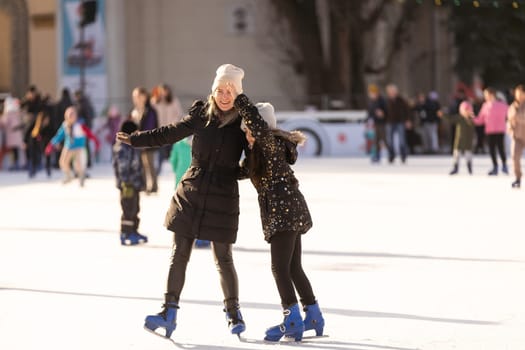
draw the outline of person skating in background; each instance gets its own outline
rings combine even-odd
[[[24,138],[28,152],[27,151],[29,157],[28,162],[29,177],[33,178],[40,169],[42,165],[42,156],[44,153],[44,149],[54,135],[52,124],[51,117],[46,111],[43,110],[37,114],[36,118],[27,130],[26,134]],[[45,162],[46,176],[51,177],[51,154],[46,154],[44,158]]]
[[[0,150],[0,169],[2,168],[3,158],[5,154],[11,153],[11,164],[8,169],[11,170],[18,170],[22,168],[20,164],[20,158],[24,144],[24,131],[27,127],[24,122],[20,108],[20,103],[18,99],[11,97],[7,97],[4,104],[2,115],[0,115],[0,129],[3,129],[4,133],[4,150]]]
[[[233,259],[232,245],[236,242],[239,218],[239,189],[237,180],[241,155],[247,148],[246,138],[240,128],[241,120],[233,105],[234,101],[234,92],[226,83],[230,82],[236,87],[236,91],[242,91],[243,70],[231,64],[220,65],[217,70],[207,102],[195,101],[188,114],[180,122],[155,129],[131,134],[121,133],[117,134],[118,139],[135,147],[158,147],[177,142],[193,134],[192,149],[192,164],[177,187],[167,214],[165,223],[168,230],[172,231],[174,241],[163,309],[158,315],[148,315],[145,320],[145,329],[152,331],[161,328],[165,330],[165,336],[169,338],[175,329],[180,297],[185,281],[186,270],[190,257],[195,239],[210,239],[224,297],[224,310],[230,333],[238,335],[246,329],[239,305],[239,283]]]
[[[454,175],[458,173],[460,156],[463,154],[467,161],[467,168],[470,175],[473,171],[472,165],[473,143],[475,129],[475,125],[473,119],[473,106],[467,101],[462,101],[459,106],[459,114],[449,115],[444,115],[439,111],[438,116],[447,120],[454,124],[456,128],[454,133],[453,154],[453,167],[449,174]]]
[[[147,236],[140,234],[138,230],[140,220],[138,215],[140,210],[140,191],[145,190],[145,183],[140,155],[141,152],[126,144],[118,141],[113,145],[112,156],[112,163],[116,180],[116,185],[120,192],[120,203],[122,211],[120,226],[120,241],[122,245],[134,245],[148,242]],[[130,134],[134,132],[138,129],[137,125],[132,121],[128,120],[122,124],[120,131]]]
[[[100,147],[100,144],[97,138],[85,124],[78,121],[77,111],[75,107],[71,106],[66,109],[63,123],[46,147],[45,154],[49,156],[58,143],[63,142],[63,147],[59,161],[60,167],[64,175],[63,184],[69,183],[72,179],[72,174],[71,163],[74,163],[75,172],[79,179],[81,187],[84,185],[85,177],[85,172],[87,163],[86,150],[86,144],[90,139],[95,143],[97,153]]]
[[[376,163],[379,162],[378,152],[377,151],[375,139],[376,139],[376,134],[374,125],[374,121],[368,118],[365,123],[364,132],[363,134],[365,142],[364,144],[364,148],[366,152],[371,158],[372,163]]]
[[[520,84],[514,88],[514,101],[510,106],[508,110],[508,131],[511,138],[511,155],[513,162],[513,168],[515,176],[515,181],[510,185],[514,188],[520,188],[521,184],[522,171],[521,170],[521,159],[523,151],[525,147],[525,85]]]
[[[368,87],[368,112],[367,119],[373,123],[374,145],[375,151],[371,155],[371,160],[375,163],[380,161],[382,147],[388,148],[385,125],[386,121],[387,105],[385,100],[380,93],[378,86],[374,84],[370,84]]]
[[[483,90],[485,100],[477,116],[474,120],[476,125],[485,125],[485,133],[489,147],[489,151],[493,166],[492,170],[487,174],[493,176],[498,174],[498,161],[496,152],[498,152],[501,159],[502,165],[501,169],[503,173],[508,174],[508,170],[506,160],[506,155],[504,143],[505,133],[507,127],[506,122],[508,107],[506,103],[501,101],[498,101],[496,97],[496,92],[493,88],[489,87]]]
[[[191,164],[191,137],[189,137],[175,143],[171,146],[170,157],[169,159],[175,176],[175,190],[178,185],[181,179]],[[210,247],[210,241],[200,239],[196,239],[194,243],[196,247]]]
[[[438,98],[439,98],[437,92],[433,91],[426,96],[423,92],[417,95],[417,101],[414,109],[421,125],[421,136],[423,144],[423,151],[427,154],[435,154],[439,152],[438,132],[439,120],[438,113],[441,108]]]
[[[183,116],[183,111],[179,99],[174,95],[170,86],[166,84],[161,84],[156,89],[156,95],[151,97],[151,103],[157,112],[158,118],[158,125],[159,127],[179,122]],[[164,160],[169,159],[171,149],[171,145],[165,145],[158,150],[158,159],[157,174],[160,174]]]
[[[408,104],[404,98],[400,96],[397,85],[390,84],[386,87],[387,97],[386,130],[387,143],[389,154],[389,164],[394,162],[396,155],[394,140],[394,135],[397,135],[399,150],[402,163],[405,163],[408,151],[407,147],[406,132],[407,129],[412,128],[412,122],[410,116],[411,112]]]
[[[80,122],[85,124],[89,130],[92,130],[93,125],[93,121],[96,116],[94,107],[89,97],[81,90],[77,90],[74,94],[74,105],[77,111],[77,117]],[[91,148],[89,142],[86,142],[85,146],[86,148],[86,167],[90,169],[92,165],[91,152]]]
[[[299,184],[290,165],[295,163],[298,154],[296,148],[306,140],[301,132],[289,132],[277,129],[273,106],[268,103],[252,104],[246,95],[240,94],[235,100],[235,106],[244,121],[241,127],[245,132],[250,149],[241,167],[241,176],[244,174],[249,177],[257,191],[264,237],[270,245],[272,271],[280,297],[284,316],[283,322],[266,330],[265,340],[278,341],[284,336],[291,337],[298,341],[302,339],[304,331],[315,330],[317,336],[322,335],[325,323],[310,282],[303,269],[301,261],[302,255],[301,236],[312,227],[312,219],[305,199],[299,188]],[[296,294],[296,289],[306,313],[305,319],[302,318]]]
[[[139,127],[139,131],[143,131],[152,130],[158,127],[158,119],[156,110],[151,106],[149,94],[146,89],[142,87],[136,87],[132,93],[132,97],[134,108],[131,113],[131,118]],[[141,150],[141,157],[143,165],[146,182],[146,194],[156,193],[158,190],[158,177],[155,165],[155,156],[158,149],[152,148],[149,148]]]
[[[122,122],[122,116],[117,106],[115,105],[110,105],[107,110],[106,117],[106,121],[95,130],[95,135],[100,135],[101,133],[105,133],[104,139],[108,145],[113,146],[116,141],[116,134],[120,129]]]

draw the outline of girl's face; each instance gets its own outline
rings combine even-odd
[[[64,119],[66,123],[66,125],[70,126],[74,124],[76,122],[77,118],[77,114],[75,110],[74,109],[70,109],[66,111],[65,117]]]
[[[252,134],[250,130],[251,129],[245,128],[245,135],[247,140],[250,147],[251,148],[255,142],[255,139]]]
[[[469,117],[471,114],[472,113],[470,109],[468,108],[466,108],[462,106],[461,105],[459,113],[464,117]]]
[[[220,84],[214,92],[213,95],[215,102],[221,111],[226,112],[233,108],[235,98],[233,88],[228,84],[224,83]]]

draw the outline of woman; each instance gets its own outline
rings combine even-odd
[[[521,184],[521,178],[522,174],[521,167],[521,159],[523,151],[525,147],[525,85],[519,84],[514,91],[515,100],[508,109],[508,130],[511,137],[511,155],[513,162],[513,166],[515,177],[515,181],[511,184],[512,188],[520,188]]]
[[[247,148],[247,142],[240,128],[240,118],[233,107],[234,97],[231,86],[235,86],[238,91],[242,91],[243,70],[231,64],[219,66],[207,103],[196,101],[190,109],[190,113],[179,122],[148,131],[130,135],[123,133],[117,134],[118,139],[135,147],[156,147],[177,142],[193,134],[192,151],[192,163],[178,185],[167,214],[165,223],[168,229],[174,232],[174,241],[163,311],[157,315],[146,316],[145,328],[154,332],[157,328],[164,328],[168,339],[176,327],[176,317],[181,292],[184,284],[186,268],[195,239],[210,240],[224,296],[225,313],[231,333],[238,335],[246,329],[240,312],[238,296],[238,281],[232,255],[232,245],[236,240],[239,210],[239,195],[237,179],[239,170],[239,160],[243,150]]]
[[[24,148],[23,131],[25,126],[24,125],[23,118],[18,99],[11,97],[7,97],[4,103],[4,110],[2,115],[0,115],[0,127],[5,130],[4,138],[5,142],[5,152],[0,151],[0,169],[2,168],[3,154],[4,153],[11,152],[12,156],[12,164],[9,168],[9,170],[19,170],[20,168],[19,160],[20,154],[20,150]]]
[[[489,151],[493,166],[492,170],[487,174],[490,176],[496,176],[498,173],[498,160],[496,152],[498,152],[502,163],[501,171],[505,174],[509,173],[506,162],[505,141],[506,122],[508,107],[506,103],[497,99],[496,96],[496,90],[488,86],[483,92],[485,100],[477,116],[474,120],[475,125],[485,125],[485,133],[489,147]]]
[[[132,97],[134,108],[131,114],[132,120],[138,125],[140,131],[151,130],[158,127],[158,119],[156,110],[151,105],[149,95],[146,89],[142,87],[136,87],[132,93]],[[141,158],[143,165],[144,172],[146,180],[146,194],[154,193],[158,192],[157,173],[154,162],[156,151],[155,149],[146,149],[141,152]]]
[[[294,164],[297,158],[297,146],[305,141],[304,135],[298,131],[288,132],[277,129],[273,106],[268,103],[253,105],[245,95],[241,94],[235,99],[235,106],[242,118],[247,140],[251,150],[243,162],[242,173],[250,178],[257,191],[261,218],[265,239],[270,243],[272,269],[284,312],[284,319],[282,324],[266,329],[265,341],[278,341],[283,336],[293,337],[297,341],[301,340],[304,331],[314,329],[318,336],[323,334],[324,321],[310,283],[302,267],[301,260],[301,235],[307,232],[312,226],[312,220],[305,200],[299,189],[299,184],[289,164]],[[296,288],[306,313],[306,319],[302,320],[295,291]]]
[[[159,127],[171,124],[180,121],[183,116],[183,111],[181,107],[179,99],[173,95],[171,88],[166,84],[162,84],[157,87],[157,95],[155,99],[152,99],[152,104],[156,111],[157,111],[159,123]],[[167,159],[169,159],[171,149],[171,145],[166,145],[159,149],[158,156],[157,174],[160,174],[163,162]]]

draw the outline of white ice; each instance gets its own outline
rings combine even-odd
[[[451,157],[409,157],[407,163],[372,165],[366,158],[345,158],[301,159],[295,168],[314,220],[314,228],[303,237],[303,263],[325,316],[327,337],[305,340],[301,343],[263,343],[264,329],[282,322],[278,293],[270,270],[269,245],[263,240],[255,191],[249,182],[242,182],[240,227],[234,256],[239,277],[242,312],[247,324],[243,342],[229,334],[222,310],[222,294],[210,249],[195,249],[188,267],[186,283],[181,300],[177,328],[172,337],[176,344],[152,335],[142,329],[144,316],[160,311],[166,281],[172,236],[162,225],[173,190],[173,175],[166,162],[160,180],[160,193],[141,197],[140,231],[149,236],[150,242],[139,247],[122,247],[119,241],[120,208],[110,164],[96,164],[83,189],[75,182],[62,186],[58,170],[48,180],[42,172],[31,182],[26,173],[0,172],[0,349],[149,349],[274,349],[278,348],[380,350],[444,349],[483,350],[525,349],[525,190],[511,190],[512,176],[487,177],[490,160],[485,156],[474,158],[474,175],[469,177],[464,166],[456,177],[449,176]]]

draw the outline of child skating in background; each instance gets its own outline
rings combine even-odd
[[[173,171],[175,175],[175,188],[177,187],[182,177],[187,170],[191,164],[191,137],[186,138],[173,144],[170,154],[170,162],[172,166]],[[194,243],[196,247],[210,247],[210,242],[206,240],[196,239]]]
[[[366,154],[370,156],[373,163],[377,163],[379,158],[378,153],[375,142],[376,136],[374,121],[370,119],[366,121],[364,133],[365,143],[365,148]]]
[[[182,177],[187,170],[191,164],[191,138],[187,138],[173,144],[170,154],[170,162],[172,166],[173,171],[175,175],[175,189],[180,181]]]
[[[475,132],[475,126],[473,118],[474,116],[472,105],[467,101],[463,101],[459,107],[459,115],[444,115],[439,111],[438,116],[451,122],[456,125],[455,137],[453,147],[453,167],[449,174],[454,175],[458,173],[459,169],[459,159],[461,154],[463,154],[467,161],[467,167],[469,174],[472,174],[472,168],[473,140]]]
[[[279,341],[283,336],[294,338],[296,342],[302,339],[304,331],[315,330],[317,336],[322,336],[325,323],[310,282],[303,269],[301,261],[302,252],[301,238],[312,226],[312,221],[307,204],[299,188],[299,184],[290,165],[295,163],[298,154],[297,146],[305,142],[305,136],[298,132],[289,132],[277,129],[273,106],[268,103],[260,103],[253,105],[245,95],[241,94],[235,100],[234,104],[243,120],[241,127],[245,132],[250,149],[247,153],[242,165],[240,176],[247,175],[257,191],[263,230],[266,241],[270,243],[271,266],[283,310],[284,318],[282,323],[266,330],[265,341]],[[303,321],[296,294],[296,290],[306,314]]]
[[[85,174],[87,163],[86,145],[89,139],[96,143],[96,153],[100,148],[100,143],[96,137],[86,125],[78,121],[78,113],[76,108],[72,106],[67,108],[64,115],[64,121],[52,139],[47,145],[45,151],[46,156],[50,154],[57,145],[63,141],[64,143],[59,162],[61,169],[65,176],[63,182],[64,184],[70,182],[73,178],[71,172],[71,163],[74,163],[75,172],[78,177],[80,182],[80,186],[84,186]]]
[[[138,233],[140,204],[140,198],[139,193],[145,189],[145,182],[140,154],[140,150],[136,150],[131,146],[121,142],[117,141],[113,147],[113,152],[112,163],[116,179],[116,183],[117,187],[120,191],[120,202],[122,210],[120,239],[122,245],[134,245],[147,242],[147,237]],[[131,121],[127,121],[123,123],[120,131],[130,134],[134,132],[138,129],[137,125]]]

